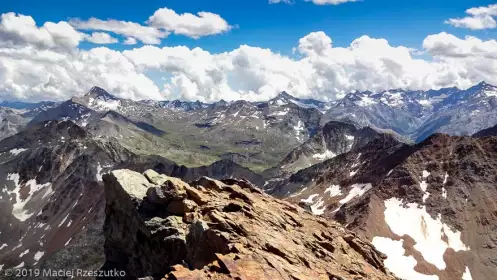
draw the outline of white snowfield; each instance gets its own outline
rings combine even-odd
[[[300,142],[301,142],[305,139],[302,136],[302,135],[306,129],[303,122],[300,120],[299,119],[297,125],[293,127],[294,130],[296,134],[296,139]]]
[[[361,100],[355,103],[359,106],[362,107],[368,107],[377,104],[377,101],[368,96],[363,96]]]
[[[307,199],[303,199],[300,201],[308,204],[313,203],[315,198],[319,196],[319,194],[314,194],[310,195]]]
[[[393,233],[401,237],[406,236],[410,236],[415,242],[414,249],[420,253],[425,261],[434,265],[440,270],[445,270],[447,266],[443,257],[447,249],[451,248],[455,251],[466,251],[470,249],[462,241],[460,232],[452,229],[446,224],[442,222],[441,213],[435,220],[426,210],[426,206],[421,207],[416,203],[410,203],[405,206],[402,200],[394,198],[385,201],[385,221]],[[399,277],[407,280],[430,279],[438,279],[438,276],[434,275],[429,276],[420,274],[414,270],[416,262],[412,256],[404,256],[403,241],[396,241],[389,238],[377,236],[373,238],[373,243],[378,250],[386,254],[388,258],[385,263],[386,267]],[[470,279],[471,275],[468,268],[462,279],[464,280]]]
[[[427,180],[422,180],[420,184],[420,188],[421,188],[424,194],[423,197],[423,202],[426,202],[426,200],[430,195],[429,191],[428,193],[427,191],[428,185],[426,181]],[[431,175],[431,173],[425,170],[424,169],[422,175],[423,179],[425,179]]]
[[[468,267],[467,268],[466,266],[465,271],[462,277],[462,280],[472,280],[472,276],[470,271]]]
[[[312,214],[320,216],[319,215],[325,214],[324,213],[326,209],[326,205],[325,207],[324,202],[320,196],[317,201],[313,205],[309,206],[311,207]]]
[[[19,155],[19,154],[24,152],[28,150],[29,149],[20,148],[18,149],[13,149],[9,151],[9,153],[15,156]]]
[[[39,251],[35,253],[34,258],[35,261],[39,261],[44,254],[44,252],[40,251]]]
[[[335,197],[341,195],[342,195],[342,193],[339,185],[332,185],[324,191],[324,194],[329,193],[330,197]]]
[[[51,188],[51,183],[47,183],[42,185],[38,184],[35,179],[29,180],[24,186],[24,188],[29,188],[29,192],[26,198],[22,200],[20,194],[22,186],[19,181],[19,174],[13,173],[7,174],[7,180],[14,182],[15,188],[11,191],[7,191],[8,195],[15,194],[15,203],[13,204],[13,208],[12,213],[16,218],[22,222],[26,220],[31,217],[35,213],[29,213],[29,210],[25,209],[26,204],[30,201],[34,194],[41,190],[41,189],[46,188],[47,190]],[[46,197],[45,192],[42,197]]]
[[[384,263],[387,268],[394,274],[398,277],[402,279],[409,280],[438,280],[439,277],[435,275],[428,275],[422,274],[414,270],[414,268],[417,264],[417,262],[413,256],[406,256],[403,246],[404,241],[402,240],[397,241],[389,238],[381,237],[374,237],[372,241],[373,245],[381,252],[388,256]]]
[[[89,106],[95,109],[106,110],[112,110],[117,111],[117,110],[119,107],[121,105],[119,100],[109,100],[95,99],[91,98],[89,101]]]
[[[352,199],[356,197],[360,197],[365,193],[371,189],[372,189],[372,185],[369,183],[365,184],[356,184],[352,185],[348,195],[346,197],[339,201],[340,204],[345,204],[352,200]]]
[[[330,159],[336,157],[336,154],[329,150],[327,150],[322,153],[317,153],[312,156],[315,159],[323,161],[327,159]]]
[[[306,189],[307,191],[307,187],[305,187],[298,192],[291,195],[289,196],[291,197],[295,197],[301,195]]]
[[[326,207],[322,198],[322,197],[319,196],[319,194],[312,194],[306,199],[301,199],[301,202],[303,202],[310,206],[312,214],[317,215],[322,215],[326,209]],[[315,203],[315,201],[316,197],[317,199]]]

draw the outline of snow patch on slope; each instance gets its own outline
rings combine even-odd
[[[312,214],[320,216],[319,215],[323,215],[326,208],[326,207],[324,204],[324,202],[320,196],[317,201],[312,205],[310,206]]]
[[[447,172],[446,171],[444,178],[443,184],[445,185],[447,183],[449,176]]]
[[[301,203],[302,202],[310,204],[313,203],[315,198],[319,196],[319,194],[314,194],[310,195],[307,199],[301,199]]]
[[[44,252],[40,251],[39,251],[35,253],[34,258],[35,261],[39,261],[44,254]]]
[[[356,103],[358,106],[363,107],[368,107],[377,104],[377,102],[375,100],[368,96],[362,96],[361,100]]]
[[[300,120],[299,120],[296,126],[293,127],[294,131],[295,131],[297,140],[301,142],[303,141],[302,135],[305,130],[305,128],[304,123]]]
[[[463,272],[462,280],[472,280],[472,276],[470,271],[468,267],[466,266],[464,274]]]
[[[341,195],[342,195],[342,193],[339,185],[332,185],[324,191],[324,193],[325,195],[328,191],[329,193],[330,197],[335,197]]]
[[[323,153],[319,154],[314,154],[312,157],[315,159],[323,161],[322,160],[330,159],[336,157],[336,154],[329,150],[327,150]]]
[[[322,198],[317,194],[312,194],[306,199],[301,199],[301,203],[302,202],[306,204],[311,206],[310,207],[312,214],[317,215],[322,215],[324,212],[326,208],[326,207]],[[318,198],[315,203],[315,198]]]
[[[357,197],[361,197],[361,196],[372,188],[372,185],[369,183],[365,184],[356,184],[352,185],[348,195],[340,201],[340,204],[345,204],[352,200],[353,198]]]
[[[376,249],[385,254],[387,258],[384,262],[385,266],[394,274],[398,277],[402,279],[409,280],[437,280],[440,278],[435,275],[428,275],[422,274],[418,272],[414,269],[417,264],[417,262],[413,256],[405,256],[405,250],[403,247],[403,240],[396,241],[389,238],[381,237],[373,237],[372,243],[376,248]]]
[[[429,191],[428,193],[427,191],[428,185],[426,181],[427,180],[422,180],[420,184],[420,188],[421,188],[424,194],[423,197],[423,202],[426,202],[426,200],[430,195]],[[431,173],[425,170],[424,169],[422,175],[423,179],[425,179],[430,176]]]
[[[16,173],[11,173],[7,175],[7,180],[14,182],[15,188],[11,191],[7,191],[8,195],[14,194],[16,201],[13,205],[13,209],[12,213],[19,221],[24,221],[31,217],[33,213],[29,214],[28,210],[24,209],[26,205],[32,198],[33,194],[44,188],[51,188],[51,183],[47,183],[42,185],[37,184],[35,179],[30,180],[24,185],[24,188],[29,188],[29,192],[25,198],[21,200],[21,190],[23,187],[19,182],[20,176]]]
[[[10,153],[11,154],[15,156],[19,155],[19,154],[28,150],[28,149],[21,148],[19,149],[13,149],[9,151]]]
[[[461,234],[458,230],[453,230],[447,225],[442,223],[440,213],[435,220],[426,212],[426,206],[421,207],[416,203],[411,203],[407,204],[407,208],[404,208],[402,200],[396,198],[392,198],[385,201],[385,221],[390,228],[392,232],[399,236],[409,235],[416,243],[414,247],[423,257],[426,261],[434,265],[440,270],[444,270],[446,266],[443,256],[447,249],[451,247],[455,251],[466,251],[470,249],[461,241]]]
[[[107,100],[95,99],[91,98],[89,101],[89,106],[95,109],[100,110],[110,110],[117,111],[120,105],[120,101],[118,100]]]

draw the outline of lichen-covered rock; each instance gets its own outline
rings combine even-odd
[[[184,199],[187,195],[186,191],[182,185],[175,184],[174,182],[168,180],[164,182],[159,186],[154,186],[149,188],[146,193],[148,201],[154,204],[165,205],[172,201],[180,201]]]
[[[188,199],[185,199],[181,201],[172,201],[168,204],[167,208],[167,212],[173,215],[183,216],[183,215],[187,213],[192,212],[197,208],[197,204],[193,201]]]
[[[177,179],[158,180],[163,176],[147,170],[144,176],[125,170],[118,170],[104,177],[107,202],[105,230],[106,240],[105,250],[107,262],[105,268],[116,268],[125,270],[128,276],[136,278],[151,276],[169,279],[356,279],[395,279],[385,268],[381,254],[370,243],[360,239],[337,224],[311,215],[298,207],[268,196],[247,182],[230,179],[223,182],[205,177],[189,184]],[[166,186],[166,190],[184,190],[185,195],[166,200],[152,208],[146,207],[151,197],[143,189],[160,189]],[[139,185],[144,180],[150,184],[159,183],[162,185],[130,187],[129,182],[123,183],[131,175]],[[138,175],[144,179],[137,180]]]

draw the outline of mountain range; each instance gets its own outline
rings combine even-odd
[[[228,159],[259,172],[277,165],[291,151],[311,138],[330,121],[340,121],[349,123],[359,128],[369,127],[377,131],[394,133],[404,142],[419,142],[437,132],[460,136],[473,134],[486,128],[496,125],[497,87],[483,82],[466,90],[451,88],[423,91],[392,90],[378,93],[368,92],[354,92],[337,101],[329,102],[296,98],[285,92],[266,102],[226,101],[222,100],[211,104],[183,101],[135,101],[118,98],[97,87],[92,88],[87,94],[75,97],[63,103],[43,102],[34,104],[14,102],[2,102],[0,108],[1,127],[0,138],[11,135],[24,127],[47,120],[72,120],[84,127],[88,127],[104,138],[119,138],[129,148],[143,153],[158,154],[185,165],[192,167],[212,163],[221,159]]]
[[[143,277],[174,279],[314,279],[443,279],[491,279],[497,272],[497,209],[495,205],[497,176],[497,87],[482,82],[466,90],[454,88],[424,91],[392,90],[378,93],[354,92],[337,101],[328,102],[294,97],[285,92],[266,102],[220,101],[211,104],[185,101],[136,101],[119,98],[98,87],[64,102],[43,102],[35,104],[16,102],[0,102],[0,208],[5,214],[0,221],[0,269],[27,267],[50,269],[121,269],[132,279]]]

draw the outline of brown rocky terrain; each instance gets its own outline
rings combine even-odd
[[[438,280],[466,279],[481,280],[494,279],[497,272],[497,206],[496,202],[497,192],[497,137],[471,138],[436,134],[416,146],[396,144],[389,139],[374,141],[362,148],[301,171],[270,189],[274,194],[289,201],[303,206],[316,215],[339,221],[348,229],[369,240],[381,251],[387,255],[386,266],[399,277],[410,280],[429,279]]]
[[[150,170],[142,174],[128,170],[115,170],[104,176],[106,198],[105,245],[106,264],[104,268],[125,270],[129,278],[150,277],[169,279],[345,279],[397,279],[388,272],[383,263],[383,256],[369,242],[365,241],[335,222],[311,215],[295,205],[274,198],[262,192],[248,182],[231,179],[219,181],[205,177],[188,185],[179,179],[162,175]]]
[[[321,128],[314,136],[290,152],[279,164],[274,167],[264,171],[263,175],[268,178],[280,177],[286,177],[300,170],[353,150],[357,150],[381,135],[382,134],[369,127],[358,129],[353,125],[348,123],[335,121],[330,121]]]
[[[482,137],[493,136],[497,136],[497,125],[494,126],[483,130],[482,130],[477,133],[472,136],[474,137]]]
[[[94,138],[92,134],[70,121],[49,121],[35,125],[13,136],[0,140],[0,210],[3,214],[0,218],[0,270],[15,268],[64,269],[99,269],[105,263],[103,229],[105,217],[105,195],[101,175],[113,169],[127,168],[142,171],[152,168],[169,175],[179,177],[185,180],[196,180],[204,176],[219,178],[242,177],[258,185],[263,182],[262,177],[230,161],[220,161],[208,166],[193,168],[178,165],[171,161],[158,156],[146,156],[138,155],[121,146],[118,141],[104,141]]]

